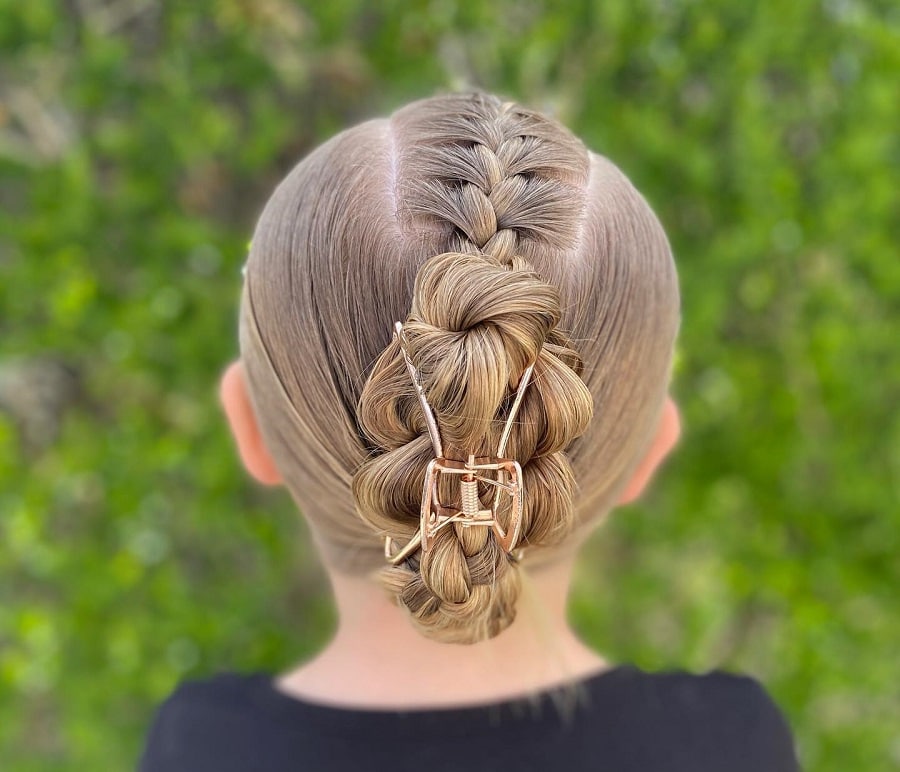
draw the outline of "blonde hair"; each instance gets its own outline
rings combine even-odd
[[[488,528],[442,527],[428,553],[416,552],[398,566],[385,564],[383,537],[405,544],[418,528],[424,469],[433,455],[425,421],[393,333],[393,321],[403,319],[409,350],[444,437],[445,456],[493,455],[518,379],[531,362],[536,366],[505,452],[522,464],[525,494],[522,566],[549,559],[610,508],[654,436],[667,386],[679,314],[676,274],[668,242],[650,207],[618,169],[545,116],[486,94],[443,96],[412,103],[386,118],[345,130],[310,154],[280,184],[263,211],[253,238],[242,302],[241,349],[252,399],[265,442],[327,561],[341,572],[362,573],[381,566],[381,579],[422,633],[437,640],[467,643],[494,636],[512,622],[520,586],[520,560],[502,550]]]

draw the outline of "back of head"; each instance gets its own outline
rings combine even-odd
[[[667,239],[645,200],[610,162],[589,152],[565,128],[538,113],[482,94],[445,96],[412,103],[386,120],[371,121],[343,132],[313,152],[280,184],[263,212],[253,239],[242,304],[241,348],[255,410],[267,445],[329,564],[339,571],[360,573],[382,565],[381,578],[424,634],[443,641],[470,642],[496,635],[514,619],[520,566],[545,560],[611,507],[651,440],[665,396],[678,317],[677,281]],[[447,458],[493,455],[520,379],[531,363],[534,371],[507,444],[506,455],[521,463],[525,495],[519,551],[507,555],[490,530],[456,524],[440,529],[427,552],[415,551],[397,565],[385,565],[383,536],[404,544],[417,532],[425,468],[434,456],[424,416],[393,330],[394,320],[403,320],[407,348],[438,422]],[[478,493],[486,502],[493,493],[482,484]]]

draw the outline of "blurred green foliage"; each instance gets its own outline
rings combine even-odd
[[[226,668],[283,668],[324,641],[333,623],[321,575],[287,497],[254,489],[241,475],[215,401],[217,374],[234,352],[239,270],[255,218],[276,181],[313,145],[344,126],[440,89],[479,86],[551,111],[624,169],[655,206],[673,241],[682,277],[684,318],[675,389],[686,419],[683,445],[643,504],[613,517],[591,543],[574,591],[573,616],[586,637],[610,657],[649,667],[736,668],[762,677],[793,722],[805,768],[835,772],[900,768],[898,639],[900,426],[898,215],[900,12],[896,3],[853,0],[738,3],[727,0],[578,0],[557,4],[510,0],[489,3],[244,0],[0,1],[0,626],[0,751],[5,769],[130,769],[154,707],[180,678]]]

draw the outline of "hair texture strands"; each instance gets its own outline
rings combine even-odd
[[[555,544],[567,535],[572,524],[574,479],[562,449],[586,428],[591,418],[591,395],[570,365],[578,361],[565,347],[556,326],[560,317],[558,292],[515,257],[506,268],[493,257],[446,253],[427,261],[418,274],[410,315],[404,327],[409,354],[418,367],[422,384],[440,426],[447,457],[490,456],[497,448],[514,389],[527,366],[534,361],[534,391],[526,391],[506,454],[522,464],[526,492],[521,545]],[[431,550],[383,570],[382,578],[426,635],[447,641],[468,642],[494,636],[513,621],[519,588],[518,567],[487,529],[455,524],[438,532]],[[353,481],[359,507],[382,533],[397,534],[399,522],[414,530],[418,517],[426,466],[433,455],[430,445],[416,445],[416,457],[408,457],[409,444],[397,446],[396,437],[427,431],[396,343],[377,361],[360,399],[359,412],[362,429],[386,451],[363,465]],[[459,500],[459,494],[447,485],[442,500]],[[494,491],[481,484],[482,503],[490,500]],[[544,342],[555,340],[556,353]],[[569,364],[559,357],[568,353]]]
[[[385,567],[380,536],[405,544],[417,531],[425,468],[434,455],[423,414],[392,329],[398,319],[443,437],[446,458],[494,454],[519,380],[529,363],[535,366],[504,455],[521,463],[525,496],[521,538],[526,566],[570,542],[571,532],[607,510],[648,444],[665,394],[678,315],[677,287],[668,242],[646,203],[613,164],[591,154],[567,130],[539,114],[485,95],[460,94],[414,102],[389,118],[351,128],[313,152],[287,177],[267,205],[253,238],[241,320],[242,352],[263,437],[327,560],[336,570],[364,574],[381,565],[380,578],[423,634],[438,640],[465,643],[495,636],[514,620],[522,566],[499,547],[490,529],[453,524],[439,529],[429,552],[415,551],[400,565]],[[440,478],[441,501],[459,498],[458,482]],[[481,504],[489,504],[493,490],[479,483]]]

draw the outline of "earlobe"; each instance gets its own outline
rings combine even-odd
[[[677,442],[681,432],[681,425],[680,416],[677,406],[671,396],[667,395],[664,403],[656,436],[651,446],[643,460],[634,473],[629,483],[618,500],[618,504],[627,504],[638,498],[646,487],[654,473],[671,451]]]
[[[242,363],[237,361],[230,364],[223,375],[220,384],[220,400],[242,461],[249,473],[259,482],[266,485],[277,485],[282,483],[282,478],[264,443],[248,393]]]

